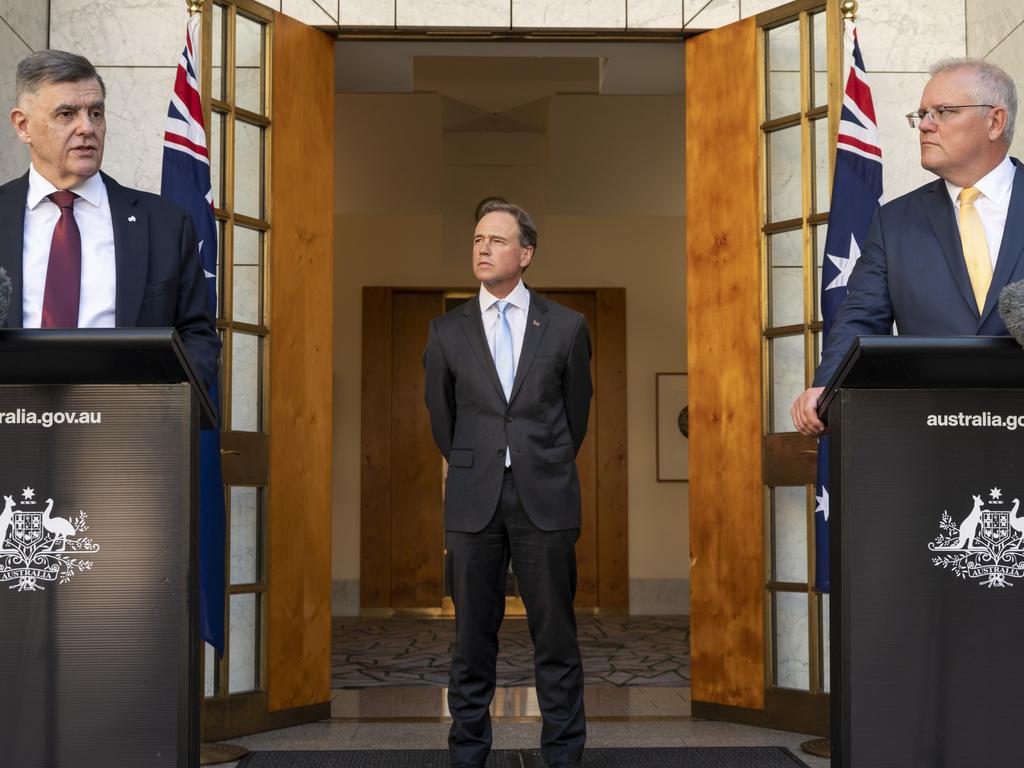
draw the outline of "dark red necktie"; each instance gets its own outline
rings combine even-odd
[[[41,328],[78,328],[81,275],[81,241],[80,234],[74,215],[74,203],[78,196],[71,191],[57,191],[47,197],[60,208],[60,216],[52,235],[44,292]]]

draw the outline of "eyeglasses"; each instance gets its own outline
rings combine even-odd
[[[986,104],[970,104],[968,105],[956,105],[940,106],[930,109],[921,109],[906,115],[908,123],[911,128],[917,128],[919,122],[922,122],[927,117],[931,118],[934,123],[941,124],[947,115],[956,114],[958,110],[962,109],[975,107],[982,108],[994,108],[994,105]]]

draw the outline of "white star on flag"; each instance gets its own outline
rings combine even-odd
[[[855,265],[861,256],[861,251],[855,238],[851,233],[851,240],[849,253],[849,257],[840,257],[829,254],[827,256],[839,270],[839,273],[824,290],[830,290],[836,288],[847,286],[849,278]]]
[[[823,487],[822,490],[822,495],[818,496],[816,495],[817,506],[815,512],[822,512],[825,521],[829,521],[829,496],[827,488]]]

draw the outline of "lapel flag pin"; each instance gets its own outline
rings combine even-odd
[[[133,214],[133,216],[130,216],[128,219],[129,222],[136,222],[136,218]]]
[[[541,323],[537,320],[535,319],[532,321],[534,326],[539,327],[540,327]]]

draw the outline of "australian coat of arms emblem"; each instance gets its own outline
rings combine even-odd
[[[927,547],[937,555],[932,559],[933,565],[948,569],[959,578],[977,580],[979,584],[988,587],[1012,587],[1014,579],[1024,578],[1024,516],[1017,517],[1021,501],[1015,497],[1010,507],[1002,501],[1002,491],[998,488],[991,488],[987,502],[978,495],[973,495],[973,508],[959,524],[945,509],[940,522],[941,532]]]
[[[32,591],[45,589],[47,583],[66,584],[77,574],[90,570],[93,566],[93,561],[82,556],[98,552],[100,548],[88,535],[87,513],[80,510],[77,516],[69,519],[52,515],[54,499],[47,499],[44,505],[36,500],[33,488],[25,488],[17,505],[12,495],[3,495],[4,504],[0,516],[0,584],[10,582],[9,590]]]

